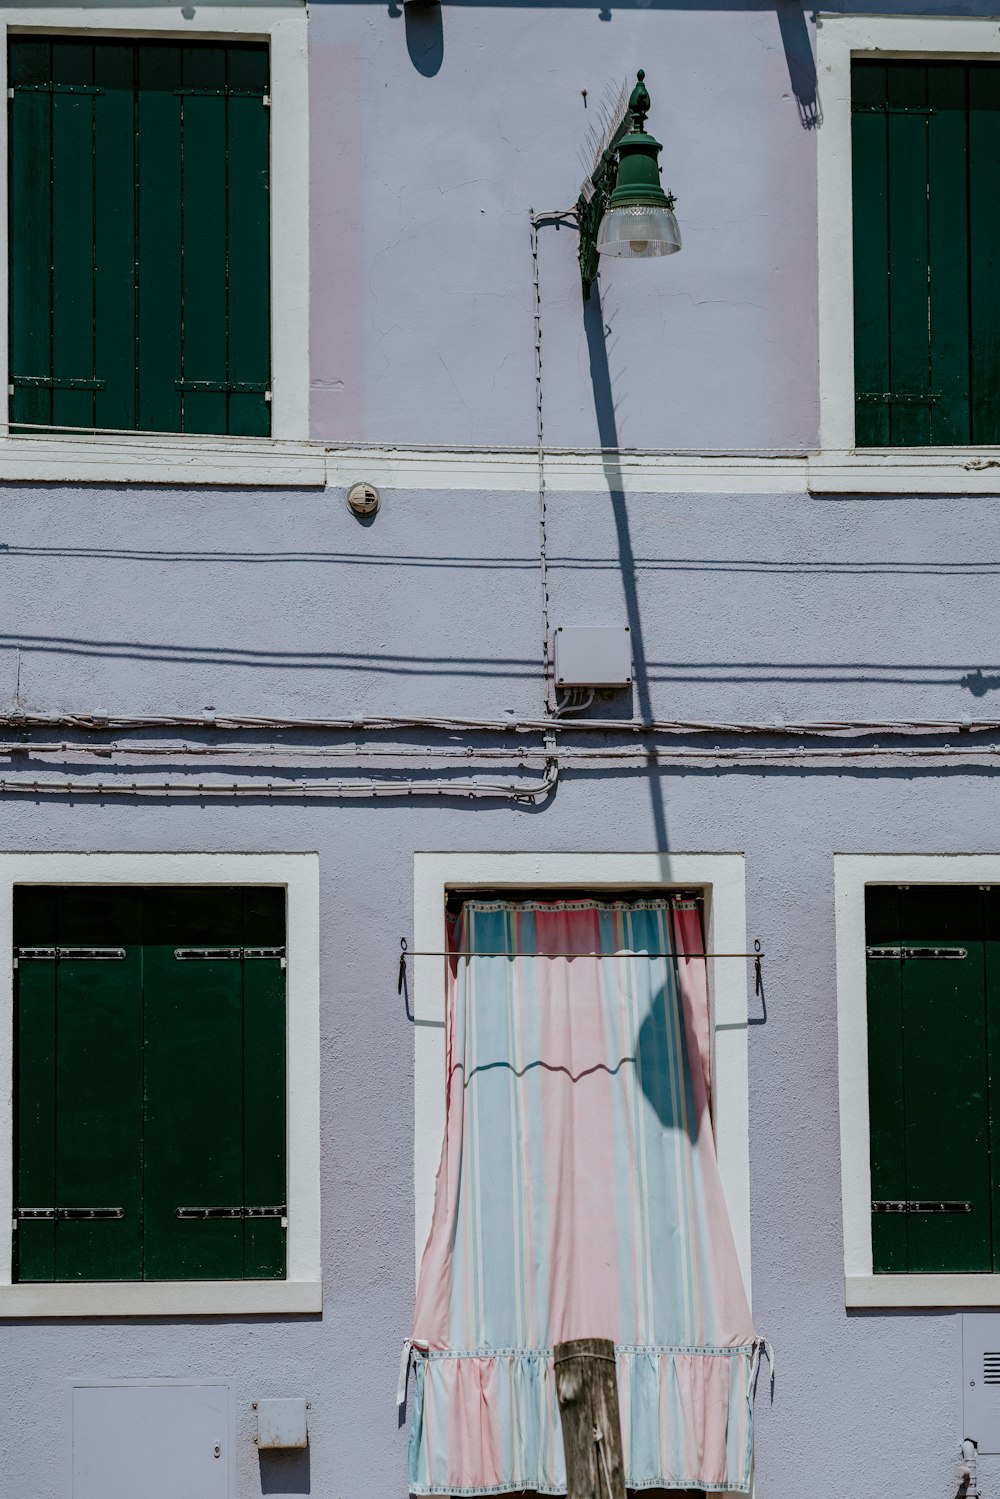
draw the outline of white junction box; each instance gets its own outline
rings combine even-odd
[[[257,1431],[256,1444],[260,1450],[284,1450],[305,1448],[308,1442],[307,1425],[307,1403],[305,1399],[292,1398],[261,1399],[255,1402],[257,1417]]]
[[[557,687],[628,688],[632,682],[631,634],[628,626],[582,627],[560,627],[554,631],[554,663],[555,679]]]
[[[980,1454],[1000,1454],[1000,1312],[966,1313],[962,1317],[963,1371],[963,1406],[964,1424],[961,1436],[976,1441]]]

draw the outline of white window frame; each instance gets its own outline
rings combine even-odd
[[[845,1286],[845,1300],[848,1307],[962,1307],[1000,1305],[1000,1274],[874,1274],[872,1236],[865,910],[866,885],[1000,885],[1000,854],[865,855],[839,854],[834,859],[837,974],[838,1058]]]
[[[230,41],[236,39],[266,41],[270,53],[271,438],[267,439],[130,434],[113,438],[88,435],[3,436],[0,440],[0,478],[123,478],[123,466],[141,477],[144,462],[158,482],[244,482],[323,483],[323,456],[294,450],[309,437],[309,127],[307,19],[305,3],[231,6],[198,0],[197,5],[165,4],[113,7],[66,5],[4,6],[0,18],[0,79],[6,99],[8,35],[26,32],[71,36]],[[0,307],[0,374],[4,391],[8,385],[8,213],[7,209],[8,111],[0,110]],[[165,463],[172,468],[168,478],[161,471]],[[6,434],[6,415],[0,429]]]
[[[706,939],[708,952],[747,952],[744,857],[741,853],[602,854],[444,853],[421,852],[414,859],[415,916],[412,1008],[415,1046],[414,1127],[415,1248],[418,1268],[431,1223],[435,1181],[445,1124],[445,992],[443,959],[423,954],[440,952],[444,945],[445,902],[450,888],[514,889],[578,888],[581,895],[607,895],[632,889],[701,887],[706,895]],[[720,1172],[746,1294],[751,1296],[748,1031],[748,964],[733,958],[708,958],[713,1054],[713,1121]]]
[[[287,1119],[288,1227],[285,1280],[71,1283],[14,1283],[11,1228],[0,1229],[0,1317],[123,1316],[317,1312],[322,1310],[320,1230],[319,875],[317,854],[183,853],[1,853],[0,858],[0,1225],[11,1225],[13,1212],[13,891],[19,885],[106,885],[285,886],[287,893]]]
[[[981,467],[999,449],[979,446],[898,449],[855,448],[855,427],[851,101],[851,61],[859,57],[937,59],[1000,58],[1000,28],[994,18],[830,15],[823,13],[817,19],[817,67],[822,114],[817,143],[820,434],[822,453],[810,463],[810,488],[818,492],[852,487],[863,492],[897,491],[951,493],[980,491],[983,487]]]

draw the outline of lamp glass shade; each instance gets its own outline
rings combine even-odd
[[[611,206],[602,219],[597,236],[597,249],[600,255],[611,255],[623,258],[648,258],[675,253],[681,249],[681,237],[676,218],[672,210],[666,205],[647,204]]]

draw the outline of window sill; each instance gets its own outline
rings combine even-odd
[[[871,448],[842,450],[827,449],[811,455],[808,461],[808,487],[811,493],[876,494],[1000,494],[1000,447]]]
[[[322,1286],[320,1281],[271,1281],[64,1283],[33,1283],[0,1286],[0,1318],[238,1315],[277,1313],[314,1313],[322,1311]]]
[[[129,433],[117,435],[91,434],[43,434],[0,437],[0,481],[152,484],[273,487],[322,487],[325,483],[325,456],[322,450],[303,442],[253,438]]]
[[[936,1275],[914,1274],[882,1274],[867,1276],[848,1275],[845,1279],[845,1300],[848,1308],[896,1308],[1000,1306],[1000,1274],[946,1274]]]

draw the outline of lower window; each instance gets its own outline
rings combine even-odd
[[[283,1279],[286,1253],[286,1096],[285,889],[266,887],[23,886],[15,888],[15,1279],[22,1282]]]
[[[867,886],[866,927],[873,1268],[876,1274],[1000,1272],[1000,888],[965,885]]]

